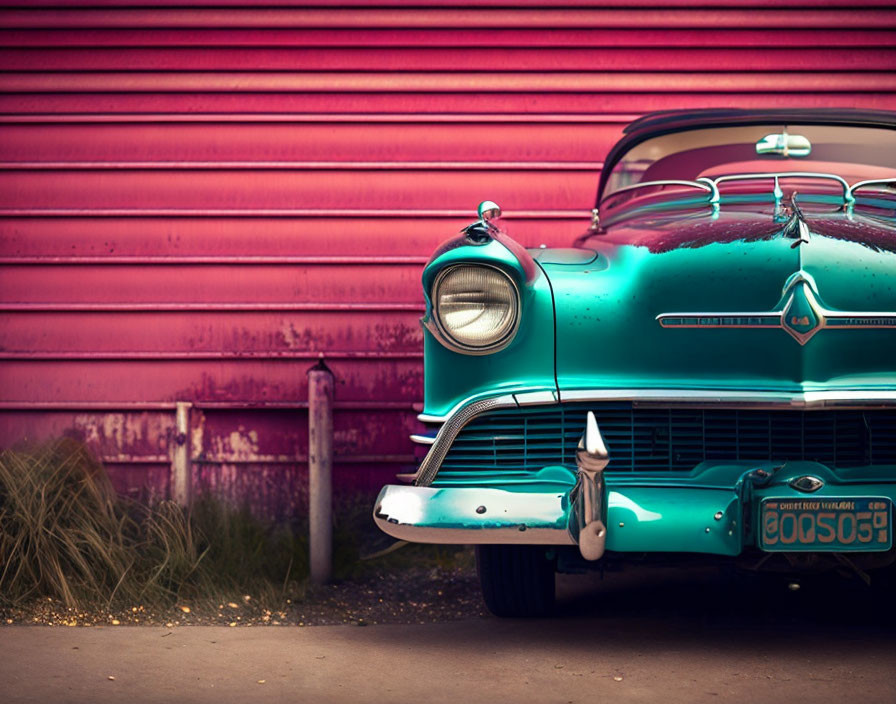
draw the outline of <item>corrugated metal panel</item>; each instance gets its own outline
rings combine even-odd
[[[513,234],[527,245],[567,243],[584,228],[603,157],[625,123],[648,110],[711,106],[851,106],[896,109],[896,11],[889,2],[717,1],[709,9],[689,0],[569,1],[563,10],[535,0],[483,0],[469,7],[438,0],[360,2],[270,0],[260,9],[238,0],[171,1],[162,9],[147,0],[94,0],[86,10],[67,0],[39,0],[24,6],[0,2],[0,437],[3,443],[72,432],[88,439],[109,464],[122,491],[165,491],[176,400],[193,401],[192,436],[196,482],[282,516],[302,508],[306,443],[304,370],[323,352],[338,376],[336,437],[341,486],[370,488],[411,459],[410,433],[422,387],[419,273],[431,249],[468,221],[477,202],[487,196],[502,202]]]

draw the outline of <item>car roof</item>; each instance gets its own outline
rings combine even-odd
[[[717,126],[737,126],[770,123],[819,124],[838,124],[848,126],[863,126],[896,129],[896,111],[862,110],[843,108],[801,109],[753,109],[711,108],[707,109],[661,111],[649,113],[635,120],[624,128],[622,139],[615,144],[606,157],[600,176],[595,206],[598,207],[607,179],[620,158],[638,144],[648,139],[670,133]]]

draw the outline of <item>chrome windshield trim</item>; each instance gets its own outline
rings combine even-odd
[[[885,185],[889,185],[892,187],[896,187],[896,178],[890,178],[886,179],[872,179],[858,182],[849,187],[849,196],[854,199],[854,192],[858,189],[867,186],[880,184]]]
[[[697,188],[712,194],[716,192],[715,185],[711,179],[705,178],[694,180],[665,179],[652,181],[640,182],[621,187],[608,194],[606,198],[630,191],[646,187],[657,186],[677,185]]]
[[[671,185],[691,186],[706,191],[709,195],[708,204],[716,205],[721,202],[721,195],[719,189],[719,184],[741,180],[755,180],[770,179],[774,180],[774,188],[773,193],[778,200],[783,196],[778,181],[783,178],[805,178],[826,179],[835,181],[842,186],[844,203],[852,204],[855,199],[853,194],[856,189],[863,186],[880,183],[896,183],[896,179],[877,179],[860,181],[851,186],[845,179],[838,175],[819,172],[810,172],[792,171],[785,172],[742,173],[725,175],[714,178],[701,177],[693,181],[669,179],[630,184],[603,195],[601,205],[617,194],[623,193],[645,187]]]
[[[834,407],[838,408],[867,409],[896,407],[896,387],[881,389],[805,390],[798,392],[790,392],[712,389],[590,389],[562,391],[551,396],[556,401],[548,401],[545,394],[543,403],[525,403],[518,400],[529,394],[509,394],[488,398],[476,397],[458,404],[444,417],[445,421],[416,473],[415,482],[416,486],[428,486],[432,484],[452,444],[462,429],[479,415],[494,410],[535,405],[553,406],[565,403],[595,401],[630,401],[635,405],[653,405],[658,407],[671,408],[682,406],[693,407],[821,410]],[[546,394],[541,391],[533,393]]]
[[[852,197],[850,193],[851,189],[848,183],[840,176],[818,172],[767,172],[765,173],[746,173],[726,175],[718,177],[712,180],[716,188],[716,191],[714,196],[717,200],[710,202],[717,202],[720,197],[718,189],[719,184],[726,182],[738,180],[750,180],[773,179],[775,183],[775,194],[777,198],[779,190],[778,180],[782,178],[812,178],[833,180],[839,183],[843,189],[843,195],[844,201],[848,203],[852,201]]]

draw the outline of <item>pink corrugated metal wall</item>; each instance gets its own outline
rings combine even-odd
[[[896,110],[896,12],[889,2],[715,1],[710,9],[688,0],[567,1],[565,9],[532,1],[417,2],[266,2],[263,9],[230,0],[155,3],[96,0],[87,8],[57,0],[0,9],[0,444],[75,432],[106,459],[121,490],[167,492],[175,401],[193,402],[191,445],[196,482],[282,516],[301,508],[304,482],[306,370],[322,352],[338,377],[336,417],[337,483],[368,489],[412,461],[413,406],[421,397],[420,272],[430,250],[468,221],[478,201],[487,197],[502,203],[511,233],[526,244],[566,244],[585,227],[602,158],[627,121],[649,110],[706,106],[855,106]]]

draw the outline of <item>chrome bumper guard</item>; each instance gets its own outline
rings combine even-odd
[[[389,485],[383,488],[376,502],[373,518],[382,531],[398,539],[416,542],[452,544],[533,544],[578,545],[582,556],[589,560],[598,560],[604,553],[607,535],[606,524],[607,502],[603,471],[610,460],[594,416],[589,411],[584,434],[577,450],[577,482],[570,492],[531,492],[484,488],[442,488],[426,486]]]
[[[592,411],[587,413],[586,428],[576,450],[577,472],[577,482],[571,494],[574,509],[570,516],[569,531],[579,546],[582,557],[588,560],[599,560],[605,552],[607,532],[606,527],[607,504],[604,471],[609,462],[609,455]]]

